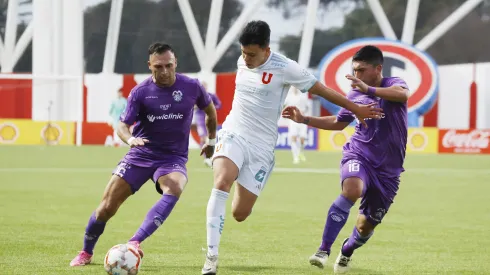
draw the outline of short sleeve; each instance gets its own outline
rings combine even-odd
[[[197,97],[196,104],[198,108],[202,110],[206,108],[211,102],[211,98],[207,91],[205,89],[200,83],[196,81],[197,83]]]
[[[306,69],[302,67],[296,62],[292,60],[288,60],[288,64],[285,69],[284,82],[289,85],[293,86],[302,92],[307,92],[318,80]]]
[[[138,89],[133,89],[130,93],[127,100],[127,104],[125,109],[122,113],[119,120],[128,125],[132,125],[136,120],[137,117],[140,110],[141,101],[139,97],[139,93],[140,94]]]
[[[221,107],[221,102],[219,98],[218,98],[216,94],[213,94],[209,93],[210,97],[211,96],[213,103],[214,104],[216,109],[220,109]]]
[[[398,86],[403,88],[409,90],[407,83],[402,79],[398,77],[393,77],[395,78],[390,78],[387,82],[385,86],[387,87]]]

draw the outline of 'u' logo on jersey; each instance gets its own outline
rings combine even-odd
[[[273,76],[274,75],[270,73],[264,72],[262,78],[263,85],[264,84],[269,84]]]

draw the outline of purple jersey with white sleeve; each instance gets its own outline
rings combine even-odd
[[[202,85],[195,79],[190,78],[181,74],[176,74],[176,81],[171,87],[161,87],[156,85],[150,77],[133,88],[128,98],[128,104],[125,112],[121,115],[120,120],[129,125],[135,124],[133,132],[133,136],[147,139],[150,141],[144,145],[131,148],[124,160],[141,167],[151,167],[157,165],[162,161],[168,161],[169,158],[174,157],[187,159],[188,155],[189,137],[194,108],[194,105],[201,109],[205,108],[211,103],[211,98]]]
[[[365,104],[377,103],[378,107],[382,108],[384,115],[380,120],[372,119],[365,120],[368,126],[368,128],[358,123],[355,128],[355,132],[348,143],[344,145],[342,162],[352,159],[357,159],[367,163],[382,177],[391,178],[399,177],[404,170],[403,165],[405,157],[407,140],[407,103],[395,102],[379,98],[375,96],[371,96],[354,89],[348,93],[347,98],[357,104]],[[396,77],[382,78],[381,87],[399,86],[408,89],[407,85],[403,79]],[[345,109],[341,109],[337,116],[337,121],[344,122],[351,122],[356,118],[351,112]]]

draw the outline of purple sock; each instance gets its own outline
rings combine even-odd
[[[138,230],[135,234],[129,241],[135,241],[142,242],[157,230],[159,226],[163,224],[163,223],[169,215],[176,204],[179,198],[168,194],[164,194],[160,200],[151,208],[142,224]]]
[[[87,225],[85,234],[84,239],[84,246],[83,251],[88,252],[86,253],[92,254],[97,241],[100,236],[104,231],[106,224],[106,222],[101,221],[97,221],[95,217],[95,211],[91,216]]]
[[[351,257],[355,249],[356,249],[364,245],[374,233],[374,231],[372,231],[369,235],[364,237],[360,235],[360,234],[356,227],[355,226],[351,235],[348,240],[342,248],[342,253],[344,256]]]
[[[321,246],[320,245],[319,250],[325,251],[330,254],[332,244],[345,224],[348,218],[350,210],[354,204],[342,195],[340,195],[333,203],[330,208],[328,214],[323,234]]]

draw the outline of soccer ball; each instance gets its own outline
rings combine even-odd
[[[112,247],[107,253],[104,260],[104,267],[108,274],[113,275],[136,275],[138,272],[141,265],[141,258],[137,250],[134,246],[127,244],[119,244]]]

